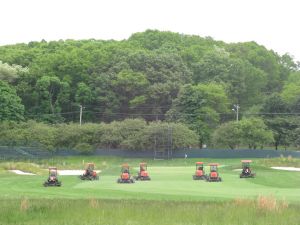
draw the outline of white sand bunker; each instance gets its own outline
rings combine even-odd
[[[9,171],[19,175],[37,175],[32,173],[22,171],[20,170],[9,170]]]
[[[62,176],[67,175],[82,175],[84,172],[84,170],[58,170],[58,174]],[[98,173],[101,171],[99,170],[94,170]]]
[[[300,168],[292,167],[270,167],[273,169],[281,170],[292,171],[296,171],[300,172]]]

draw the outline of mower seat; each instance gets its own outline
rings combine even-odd
[[[130,178],[129,173],[123,173],[121,177],[123,180],[128,180]]]
[[[218,176],[218,173],[216,172],[211,172],[210,175],[210,177],[215,178],[219,177]]]
[[[196,172],[196,176],[203,176],[203,170],[197,170]]]
[[[148,177],[148,172],[146,171],[141,171],[140,176],[144,177]]]

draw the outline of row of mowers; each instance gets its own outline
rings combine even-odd
[[[49,167],[49,175],[47,180],[45,181],[43,185],[46,187],[53,186],[57,186],[57,187],[61,186],[62,183],[58,180],[58,175],[57,168],[55,167]],[[99,180],[99,177],[94,169],[95,166],[94,163],[88,163],[86,166],[86,167],[83,174],[78,177],[82,180]]]
[[[218,169],[218,165],[220,164],[214,163],[207,164],[210,166],[210,172],[207,176],[205,173],[204,167],[204,163],[202,162],[196,162],[196,170],[194,176],[193,174],[193,179],[196,180],[205,180],[209,182],[221,182],[222,180],[223,179],[219,176]]]
[[[218,169],[219,164],[215,163],[212,163],[208,164],[210,167],[210,172],[207,176],[205,173],[204,167],[204,163],[202,162],[196,162],[196,170],[194,176],[193,174],[193,179],[196,180],[205,180],[209,182],[221,182],[222,180],[223,179],[219,176]],[[251,170],[250,163],[253,161],[249,160],[242,160],[242,171],[240,175],[240,178],[253,178],[257,175]]]
[[[128,164],[123,164],[121,167],[121,172],[120,176],[117,180],[117,183],[133,183],[137,180],[143,181],[147,181],[151,180],[147,170],[147,163],[142,162],[139,166],[139,171],[137,176],[132,176],[130,172],[130,168]],[[205,174],[204,163],[202,162],[196,162],[196,170],[193,176],[193,180],[205,180],[209,182],[221,182],[223,179],[219,176],[218,169],[219,163],[212,163],[208,164],[210,168],[210,171],[208,175]],[[95,166],[94,163],[88,163],[85,170],[83,174],[78,177],[82,180],[99,180],[99,177],[97,173],[94,169]],[[47,180],[44,184],[45,187],[52,186],[61,186],[61,182],[58,179],[57,167],[49,167],[49,176]],[[251,170],[250,163],[253,161],[249,160],[242,160],[242,171],[239,178],[253,178],[257,175]]]
[[[118,183],[134,183],[135,181],[136,180],[147,181],[151,180],[147,170],[147,163],[140,163],[139,171],[137,175],[137,176],[132,177],[129,169],[130,169],[128,164],[123,164],[121,168],[121,173],[120,178],[116,179]],[[57,168],[55,167],[49,167],[49,174],[48,179],[42,184],[46,187],[53,186],[61,186],[62,183],[58,180],[58,175]],[[83,174],[78,177],[82,180],[99,180],[99,177],[97,173],[94,169],[95,166],[94,163],[88,163]]]
[[[123,164],[121,168],[121,173],[120,178],[117,179],[117,183],[133,183],[136,181],[134,180],[147,181],[151,180],[151,179],[148,173],[147,168],[147,163],[140,163],[139,167],[139,171],[137,176],[131,176],[130,171],[129,165],[127,164]]]

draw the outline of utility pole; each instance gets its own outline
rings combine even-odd
[[[83,109],[82,105],[78,105],[80,106],[80,119],[79,123],[80,121],[80,127],[82,123],[82,113]]]
[[[238,123],[239,119],[239,110],[240,106],[238,104],[234,104],[234,109],[233,107],[232,111],[236,112],[236,120]]]

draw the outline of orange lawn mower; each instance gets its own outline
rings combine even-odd
[[[121,168],[121,174],[119,179],[118,177],[117,183],[133,183],[135,182],[133,178],[131,176],[129,169],[129,165],[127,164],[123,164]]]
[[[87,163],[86,168],[83,174],[78,177],[82,180],[99,180],[99,176],[98,176],[96,171],[94,169],[95,166],[94,163]]]
[[[196,170],[194,175],[193,176],[193,180],[206,180],[207,178],[206,174],[205,176],[204,163],[202,162],[196,162]]]
[[[211,163],[209,164],[210,168],[210,170],[209,177],[208,175],[206,180],[209,182],[221,182],[222,180],[220,176],[219,177],[218,168],[219,164],[215,163]]]
[[[140,171],[138,172],[138,176],[133,177],[137,180],[146,181],[152,180],[151,179],[148,173],[147,168],[147,163],[143,162],[144,163],[140,163]]]
[[[57,168],[55,167],[49,167],[49,176],[47,180],[48,181],[45,181],[43,185],[45,186],[43,187],[54,186],[61,186],[61,182],[57,180],[59,179],[56,177],[58,177]]]
[[[250,163],[253,161],[251,160],[241,160],[242,164],[242,173],[240,174],[240,178],[253,178],[257,175],[253,172],[252,171],[250,165]]]

